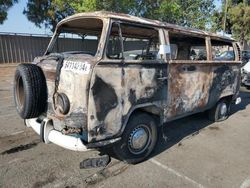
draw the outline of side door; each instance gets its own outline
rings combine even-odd
[[[211,66],[207,61],[209,45],[205,37],[199,36],[196,37],[182,33],[169,32],[169,41],[171,46],[171,50],[177,52],[172,55],[169,65],[169,78],[168,99],[167,106],[164,113],[167,120],[171,120],[204,110],[208,103],[209,92],[212,80],[212,73]]]
[[[166,101],[167,93],[167,63],[159,56],[159,48],[160,44],[159,29],[151,27],[147,27],[130,23],[128,23],[113,21],[110,27],[109,36],[106,43],[106,47],[103,60],[100,61],[94,70],[92,78],[93,80],[90,86],[90,95],[89,106],[94,106],[89,111],[91,117],[90,119],[92,126],[90,129],[95,130],[95,129],[102,130],[91,136],[91,130],[89,137],[95,137],[96,141],[110,137],[116,136],[122,133],[124,123],[134,109],[153,105],[160,109],[163,109],[163,101]]]

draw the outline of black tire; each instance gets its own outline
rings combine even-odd
[[[45,78],[41,68],[33,64],[20,64],[17,68],[15,73],[14,82],[14,99],[17,111],[21,118],[26,119],[37,117],[43,112],[44,112],[46,108],[47,94],[47,90]]]
[[[209,120],[216,122],[224,121],[225,120],[229,117],[230,111],[230,107],[231,101],[230,101],[223,99],[219,101],[213,108],[208,111],[208,116]]]
[[[153,117],[145,113],[141,113],[139,114],[133,115],[130,119],[125,129],[121,140],[113,146],[113,150],[115,154],[119,159],[131,164],[135,164],[144,161],[150,154],[153,150],[157,141],[158,134],[157,131],[157,127],[155,121]],[[147,140],[143,148],[136,150],[132,147],[132,140],[133,136],[136,132],[134,131],[142,131],[144,130],[146,134],[147,132]]]

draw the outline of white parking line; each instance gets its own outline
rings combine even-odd
[[[250,186],[250,177],[249,177],[241,184],[240,188],[249,188]]]
[[[150,159],[149,161],[150,161],[154,164],[155,164],[163,169],[168,171],[169,172],[170,172],[183,179],[185,179],[185,180],[190,182],[200,188],[204,188],[204,186],[197,182],[182,174],[167,166],[161,163],[154,159]]]
[[[10,136],[16,135],[24,132],[25,131],[20,131],[12,133],[11,132]]]

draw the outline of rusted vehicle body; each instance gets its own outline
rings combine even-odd
[[[240,84],[240,60],[238,46],[233,39],[224,37],[198,30],[132,16],[107,12],[94,12],[73,15],[61,21],[58,25],[44,56],[35,58],[30,72],[26,65],[20,65],[16,73],[14,90],[17,109],[22,118],[24,118],[27,126],[31,126],[40,136],[45,143],[52,142],[68,149],[79,151],[84,151],[95,148],[101,148],[107,145],[111,145],[118,157],[131,163],[136,163],[145,159],[152,151],[156,143],[158,133],[157,128],[167,122],[199,112],[207,111],[211,120],[218,121],[228,118],[231,103],[240,103],[238,96]],[[234,54],[234,60],[216,60],[215,55],[224,50],[231,50]],[[36,74],[39,81],[30,84],[26,79],[25,74],[31,75]],[[76,42],[70,50],[63,43],[63,39]],[[29,87],[38,87],[37,91],[30,91]],[[33,97],[32,104],[28,103],[29,97]],[[29,108],[39,109],[33,111]],[[89,41],[87,45],[83,42]]]

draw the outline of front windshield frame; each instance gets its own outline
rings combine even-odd
[[[66,24],[70,24],[71,21],[79,21],[89,19],[95,19],[99,21],[101,21],[102,25],[101,26],[100,34],[99,35],[97,47],[95,55],[92,57],[101,56],[101,51],[102,53],[101,47],[102,49],[101,41],[105,38],[104,33],[105,35],[106,22],[104,19],[93,17],[86,17],[82,18],[76,18],[72,20],[70,20],[62,24],[59,23],[51,39],[47,49],[44,55],[54,54],[53,50],[55,46],[60,35],[64,28],[67,28],[67,30],[70,30],[71,27],[69,26],[65,27]],[[91,30],[85,29],[88,30],[88,34],[91,34]],[[59,54],[62,53],[67,53],[67,51],[65,52],[59,52]],[[93,30],[93,33],[97,33],[98,32]],[[71,28],[74,29],[74,27]]]

